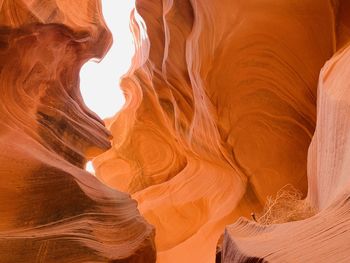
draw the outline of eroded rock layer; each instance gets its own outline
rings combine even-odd
[[[99,118],[85,107],[80,96],[79,85],[79,69],[90,58],[102,58],[111,43],[111,36],[102,18],[99,0],[68,1],[64,0],[49,0],[45,1],[33,0],[0,0],[0,6],[0,219],[0,262],[155,262],[154,229],[138,213],[135,201],[131,200],[129,195],[112,190],[82,169],[87,158],[91,158],[110,148],[110,135]]]
[[[140,211],[156,228],[156,240],[159,262],[214,262],[216,244],[226,225],[233,222],[240,215],[248,216],[252,212],[260,210],[268,195],[272,195],[286,184],[292,184],[306,195],[307,189],[307,151],[315,129],[317,83],[320,70],[324,64],[343,43],[335,41],[338,34],[346,42],[348,25],[347,16],[339,13],[339,3],[330,0],[282,1],[269,0],[223,1],[203,0],[137,0],[136,6],[141,18],[136,14],[132,16],[132,25],[136,39],[137,51],[131,68],[122,84],[126,97],[126,106],[109,123],[109,128],[114,136],[112,149],[101,155],[94,162],[98,177],[112,187],[131,193],[138,202]],[[342,25],[337,27],[337,16],[343,16]]]
[[[349,172],[350,168],[350,124],[349,120],[350,112],[350,83],[349,79],[350,73],[350,48],[348,44],[348,47],[336,54],[322,69],[318,88],[317,115],[317,124],[315,134],[309,149],[308,162],[308,178],[309,188],[307,200],[320,211],[317,215],[305,220],[278,225],[263,227],[243,219],[228,227],[225,233],[223,262],[246,262],[250,259],[257,259],[254,262],[348,262],[350,257],[349,251],[350,247],[349,241],[350,237],[350,204],[349,200],[350,188]]]

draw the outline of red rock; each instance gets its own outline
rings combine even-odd
[[[86,61],[94,57],[102,58],[111,44],[111,36],[103,21],[99,1],[92,0],[70,1],[59,0],[41,1],[0,0],[0,182],[0,262],[155,262],[154,228],[143,219],[137,210],[136,203],[128,195],[111,189],[100,182],[93,176],[82,169],[88,158],[92,158],[110,147],[110,134],[104,126],[102,121],[83,104],[79,89],[79,69]]]
[[[350,7],[347,0],[223,1],[203,0],[136,0],[137,11],[131,15],[131,27],[135,35],[136,52],[131,68],[122,81],[126,104],[121,112],[107,121],[107,130],[100,119],[85,107],[78,92],[80,66],[92,57],[102,58],[111,44],[111,37],[101,15],[99,0],[69,0],[0,0],[0,216],[0,259],[6,262],[102,262],[110,261],[154,262],[157,245],[157,262],[214,262],[217,242],[224,231],[222,262],[347,262],[349,257],[349,182],[347,174],[350,168],[349,113]],[[239,217],[260,211],[268,196],[273,195],[286,184],[291,184],[306,196],[305,202],[317,210],[315,215],[303,220],[265,226]],[[87,160],[99,155],[94,161],[97,177],[107,185],[130,194],[137,200],[140,213],[155,229],[142,218],[130,196],[107,187],[82,169]]]
[[[350,46],[333,56],[331,60],[327,62],[321,72],[318,89],[317,114],[317,122],[316,131],[309,149],[308,162],[308,177],[309,189],[307,200],[320,211],[314,216],[305,220],[277,225],[263,226],[241,219],[226,229],[223,248],[223,262],[245,262],[249,260],[256,262],[348,262],[350,257],[349,253],[350,225],[349,203],[350,183],[349,177],[350,161],[350,142],[349,138],[350,130],[350,122],[348,117],[350,113],[349,67],[350,59]]]
[[[317,79],[321,68],[336,50],[334,22],[335,9],[329,0],[285,1],[195,1],[146,1],[138,0],[136,8],[143,18],[149,39],[142,45],[138,27],[133,23],[138,45],[138,50],[131,69],[122,84],[127,100],[126,106],[110,123],[109,127],[114,137],[112,149],[101,155],[94,161],[99,179],[112,187],[132,194],[139,203],[139,209],[146,219],[156,227],[156,240],[159,262],[214,262],[216,244],[226,225],[233,222],[241,215],[249,216],[252,212],[260,210],[267,197],[274,194],[285,185],[291,183],[306,195],[307,189],[306,164],[308,148],[315,128]]]

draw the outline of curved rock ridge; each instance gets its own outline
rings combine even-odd
[[[110,134],[101,120],[84,105],[79,90],[79,69],[90,58],[102,58],[111,44],[111,36],[102,18],[100,2],[96,0],[69,1],[63,0],[27,0],[1,0],[0,5],[0,202],[0,262],[155,262],[154,228],[145,221],[138,212],[136,202],[131,199],[129,195],[116,191],[104,185],[93,176],[82,169],[88,159],[92,158],[110,148]]]
[[[307,152],[316,124],[316,95],[319,72],[325,62],[343,45],[339,40],[348,26],[345,13],[342,27],[336,23],[338,2],[329,0],[314,1],[232,0],[213,1],[209,0],[154,0],[150,1],[136,0],[136,8],[141,17],[132,14],[131,25],[135,35],[136,51],[132,67],[123,80],[122,85],[126,98],[126,105],[116,116],[108,121],[108,127],[114,137],[112,149],[99,156],[94,162],[97,176],[109,186],[131,194],[138,201],[141,214],[156,227],[156,242],[159,262],[214,262],[216,244],[226,225],[233,222],[241,215],[248,216],[251,212],[260,210],[266,199],[288,183],[307,194]]]
[[[308,181],[309,187],[307,199],[314,207],[318,208],[319,213],[308,219],[295,222],[264,227],[243,219],[239,220],[233,225],[227,227],[225,234],[223,253],[223,262],[246,262],[252,258],[257,260],[251,262],[316,262],[348,262],[350,257],[349,253],[350,245],[348,241],[350,237],[350,216],[349,212],[350,204],[350,180],[349,176],[350,162],[350,123],[349,119],[350,111],[350,83],[349,79],[350,73],[350,48],[349,43],[346,48],[334,55],[332,59],[326,63],[321,72],[318,89],[317,114],[317,121],[316,130],[309,149],[308,158]]]

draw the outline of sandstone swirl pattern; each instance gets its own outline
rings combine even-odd
[[[111,36],[104,23],[101,13],[100,2],[96,0],[81,0],[77,1],[59,0],[0,0],[0,7],[0,262],[155,262],[154,230],[138,213],[135,202],[126,194],[115,191],[102,184],[93,176],[82,169],[87,158],[91,158],[110,148],[110,135],[99,118],[85,107],[80,96],[79,85],[79,71],[84,62],[94,57],[102,58],[111,43]]]
[[[309,189],[307,199],[319,210],[318,214],[306,220],[278,225],[263,227],[243,219],[228,227],[225,232],[224,251],[224,262],[246,262],[250,260],[254,262],[349,262],[350,216],[349,212],[350,206],[349,200],[350,186],[349,176],[350,164],[350,124],[349,120],[350,112],[350,83],[349,79],[350,73],[349,67],[350,63],[350,48],[348,44],[347,46],[334,55],[332,59],[326,63],[321,72],[318,89],[317,114],[317,121],[316,130],[309,149],[308,162],[308,177]]]
[[[267,0],[224,0],[220,1],[206,0],[137,0],[136,4],[139,15],[132,15],[132,27],[135,34],[137,51],[132,67],[122,82],[127,101],[125,107],[109,123],[109,128],[113,135],[113,148],[100,156],[94,161],[98,177],[112,187],[132,194],[139,203],[139,208],[143,216],[156,227],[156,242],[159,262],[213,262],[215,257],[215,246],[226,225],[235,221],[239,215],[248,216],[251,212],[260,210],[268,195],[272,195],[289,182],[307,194],[307,152],[316,124],[316,109],[317,83],[320,70],[341,43],[335,40],[337,33],[346,42],[348,29],[346,20],[338,25],[337,16],[347,17],[346,13],[339,12],[340,2],[328,0],[283,1]]]

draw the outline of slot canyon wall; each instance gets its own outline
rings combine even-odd
[[[93,57],[102,58],[111,44],[111,36],[102,18],[100,2],[96,0],[81,0],[77,1],[59,0],[46,1],[36,0],[0,0],[0,259],[0,263],[27,262],[155,262],[154,229],[139,214],[136,203],[128,195],[111,189],[100,182],[83,168],[87,158],[92,158],[110,147],[110,134],[104,126],[102,121],[83,104],[79,89],[79,69],[86,61]]]
[[[345,0],[262,0],[136,0],[136,11],[131,14],[131,27],[135,36],[136,53],[131,68],[122,81],[127,104],[116,116],[103,122],[83,104],[79,89],[79,69],[90,58],[103,58],[111,43],[111,36],[102,18],[100,0],[0,0],[0,262],[156,262],[166,263],[179,262],[214,262],[218,240],[223,237],[222,262],[347,262],[349,255],[349,174],[350,167],[349,118],[350,2]],[[306,202],[316,209],[316,214],[304,220],[264,226],[244,218],[262,210],[268,196],[273,195],[288,183],[303,192]],[[86,161],[94,158],[97,178],[83,170]]]
[[[348,136],[347,121],[348,95],[345,87],[349,87],[346,56],[346,51],[340,53],[349,40],[349,22],[350,6],[347,1],[315,0],[298,1],[250,0],[245,1],[179,0],[136,0],[136,7],[143,20],[142,24],[137,14],[131,17],[137,48],[132,67],[123,80],[122,87],[126,97],[126,106],[114,117],[106,122],[113,135],[112,148],[94,160],[97,176],[109,186],[131,194],[138,202],[140,212],[155,228],[158,262],[214,262],[216,245],[226,226],[233,223],[241,216],[249,217],[251,212],[260,212],[267,198],[287,184],[292,185],[307,195],[306,202],[317,209],[317,215],[305,221],[265,227],[243,218],[225,229],[223,262],[269,261],[312,262],[312,258],[329,262],[340,262],[348,257],[348,234],[346,194],[339,197],[348,181],[347,140]],[[317,129],[308,154],[308,149],[316,127],[317,118]],[[319,82],[320,69],[333,57],[324,68]],[[148,39],[143,38],[142,31],[147,32]],[[329,99],[330,91],[336,94]]]

